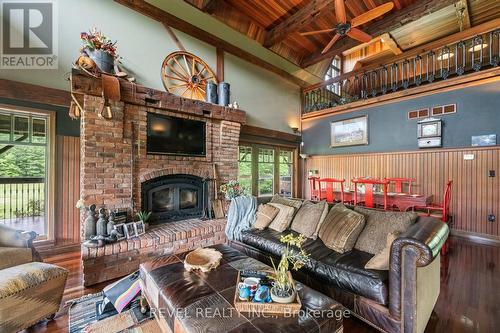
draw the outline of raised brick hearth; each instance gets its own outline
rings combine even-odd
[[[193,219],[168,223],[149,229],[146,233],[138,237],[121,241],[98,248],[88,248],[82,247],[82,256],[84,271],[84,285],[87,286],[123,276],[131,273],[137,270],[140,263],[150,260],[155,257],[161,255],[184,252],[195,248],[224,243],[226,239],[224,231],[226,219],[205,220]]]
[[[240,129],[246,118],[245,112],[203,102],[186,99],[164,92],[139,86],[120,79],[120,101],[104,101],[101,81],[73,70],[72,77],[72,92],[80,94],[79,100],[83,101],[83,111],[81,115],[81,197],[87,205],[93,204],[110,209],[127,209],[130,221],[133,215],[141,209],[141,183],[164,175],[186,174],[206,178],[213,178],[213,165],[217,165],[219,184],[237,177],[237,160]],[[181,222],[170,222],[151,230],[139,238],[123,241],[97,249],[82,248],[85,283],[87,285],[121,276],[137,269],[141,261],[159,254],[183,251],[199,246],[224,242],[223,227],[226,221],[220,220],[208,221],[190,220]],[[154,113],[206,122],[206,156],[201,157],[146,154],[147,134],[147,113]],[[100,116],[104,104],[111,106],[112,118],[106,119]],[[209,186],[208,198],[214,198],[213,186]],[[85,216],[81,214],[81,234],[83,239],[83,224]]]

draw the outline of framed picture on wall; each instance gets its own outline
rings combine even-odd
[[[331,123],[331,147],[339,147],[359,145],[368,145],[368,116],[363,116],[361,117],[353,118],[339,121],[335,121]]]

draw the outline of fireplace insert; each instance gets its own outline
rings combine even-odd
[[[184,174],[178,174],[159,177],[143,182],[141,186],[142,210],[146,210],[152,212],[150,222],[153,224],[158,224],[186,219],[203,217],[205,210],[207,199],[207,189],[206,182],[200,177]]]

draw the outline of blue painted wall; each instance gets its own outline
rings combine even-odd
[[[304,143],[303,152],[309,155],[323,155],[380,152],[390,152],[418,150],[417,141],[417,120],[407,120],[408,111],[448,104],[457,103],[457,113],[442,116],[443,124],[443,148],[466,147],[471,146],[471,135],[497,134],[497,143],[500,143],[500,82],[486,84],[451,91],[364,109],[357,111],[305,121],[302,126],[303,141]],[[335,148],[330,148],[330,122],[357,117],[368,115],[369,145]]]

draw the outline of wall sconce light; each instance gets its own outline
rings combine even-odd
[[[308,156],[307,154],[303,153],[302,153],[298,155],[300,156],[300,157],[305,160]]]
[[[294,134],[300,133],[299,132],[299,128],[297,127],[290,127],[292,130]]]

